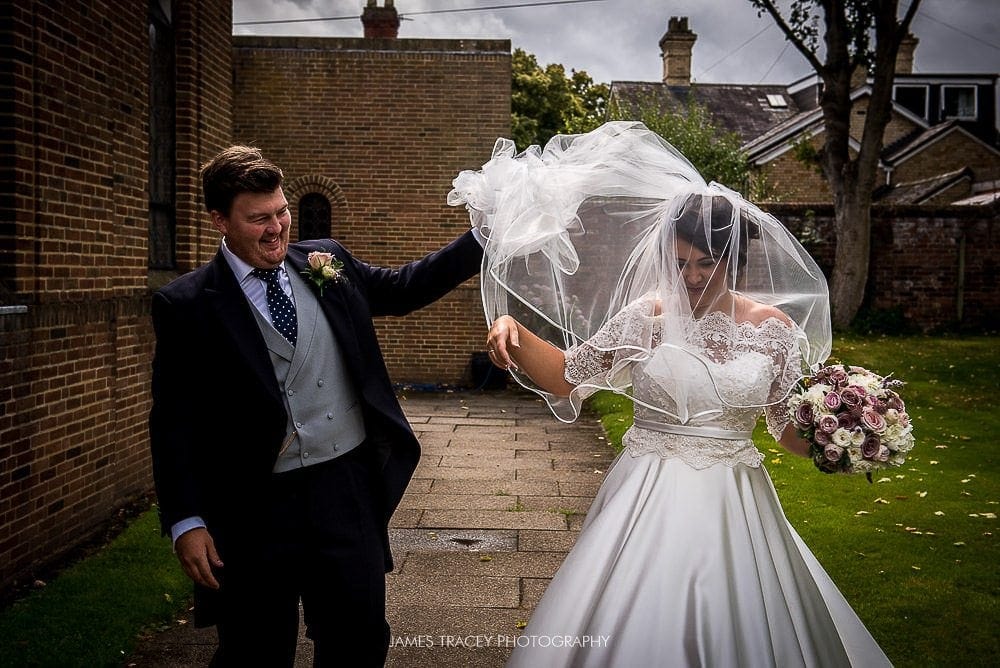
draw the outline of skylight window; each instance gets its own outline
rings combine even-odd
[[[777,108],[786,108],[788,105],[786,100],[784,96],[779,94],[769,94],[766,96],[768,104],[772,107]]]

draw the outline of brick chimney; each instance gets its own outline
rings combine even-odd
[[[688,17],[671,17],[668,22],[668,29],[659,42],[663,66],[663,83],[671,85],[689,85],[691,81],[691,69],[692,51],[697,35],[688,29]]]
[[[400,23],[400,18],[394,6],[394,0],[385,0],[385,7],[377,7],[377,0],[368,0],[361,18],[364,28],[364,39],[396,39],[398,35],[398,30]]]
[[[897,74],[912,74],[914,61],[914,52],[919,40],[912,33],[908,33],[901,41],[897,54],[895,72]]]

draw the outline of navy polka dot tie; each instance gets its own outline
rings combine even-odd
[[[293,347],[296,343],[297,329],[297,319],[294,305],[290,298],[284,291],[279,282],[279,268],[267,269],[254,268],[252,274],[266,282],[266,301],[273,326]]]

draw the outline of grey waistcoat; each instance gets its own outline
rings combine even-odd
[[[351,450],[364,440],[365,434],[361,408],[354,388],[347,377],[340,347],[326,319],[320,310],[317,298],[301,277],[289,271],[298,324],[295,348],[279,334],[256,308],[252,308],[267,345],[289,419],[286,428],[286,436],[273,470],[277,473],[330,460]],[[325,289],[336,289],[335,285]]]

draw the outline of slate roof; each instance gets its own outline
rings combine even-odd
[[[878,188],[873,193],[873,200],[883,204],[920,204],[932,198],[937,194],[963,180],[971,180],[973,176],[971,168],[965,167],[964,168],[917,181]]]
[[[937,138],[951,131],[957,127],[961,127],[958,121],[953,119],[927,128],[918,128],[897,140],[883,149],[882,158],[887,163],[892,164],[909,154],[931,143]]]
[[[709,111],[713,121],[720,130],[736,133],[743,144],[759,137],[775,126],[803,111],[798,100],[789,94],[787,85],[695,84],[689,86],[671,85],[654,82],[633,82],[613,81],[611,87],[610,99],[624,108],[636,111],[645,104],[652,104],[662,109],[684,109],[690,97]],[[788,106],[776,107],[768,103],[768,95],[780,96]]]

